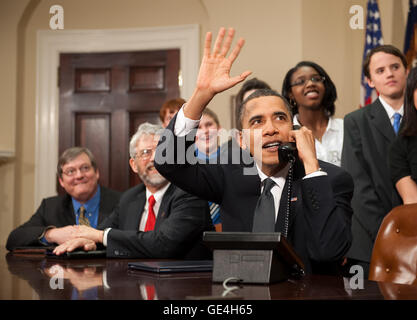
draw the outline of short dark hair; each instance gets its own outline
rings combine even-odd
[[[400,58],[405,69],[407,69],[407,62],[406,58],[402,52],[399,49],[392,45],[382,45],[375,47],[368,52],[365,58],[363,66],[363,71],[365,76],[369,79],[371,79],[369,65],[370,67],[370,62],[373,55],[379,52],[382,52],[396,56]]]
[[[247,97],[241,104],[240,112],[238,117],[240,125],[240,129],[238,130],[242,130],[242,122],[246,104],[250,101],[256,98],[261,97],[275,96],[283,100],[283,101],[292,120],[293,115],[292,113],[291,106],[285,97],[284,97],[280,94],[274,90],[270,89],[258,89]]]
[[[245,93],[251,90],[266,89],[271,89],[271,87],[264,81],[260,80],[256,78],[251,79],[244,82],[241,88],[238,92],[235,98],[235,104],[236,108],[235,112],[236,126],[240,131],[242,129],[240,119],[241,110],[240,109],[242,105],[243,99]]]
[[[417,136],[417,112],[416,107],[414,101],[414,93],[417,88],[417,67],[415,67],[410,70],[407,80],[406,88],[405,92],[404,109],[404,113],[403,124],[399,135],[406,136]]]
[[[292,108],[293,114],[297,114],[298,110],[297,103],[290,98],[291,88],[291,78],[295,71],[302,67],[310,67],[316,70],[321,77],[322,75],[325,79],[324,82],[325,92],[321,103],[322,107],[326,110],[328,116],[333,116],[335,112],[335,102],[337,98],[337,91],[335,86],[329,75],[327,73],[321,66],[316,63],[309,61],[301,61],[294,67],[289,70],[285,76],[282,86],[282,95],[289,101]]]
[[[94,170],[95,172],[97,169],[97,163],[94,156],[91,151],[87,148],[83,147],[72,147],[67,149],[63,152],[59,158],[57,168],[57,173],[60,179],[62,176],[63,172],[62,168],[64,165],[76,158],[83,153],[87,155],[89,159]]]

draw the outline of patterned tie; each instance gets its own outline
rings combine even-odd
[[[85,215],[86,210],[85,210],[84,206],[81,206],[79,210],[79,225],[91,226],[90,225],[90,223],[88,219]]]
[[[147,232],[147,231],[151,231],[154,229],[156,218],[155,219],[155,214],[153,209],[156,201],[153,195],[151,195],[148,200],[149,206],[148,211],[148,215],[146,224],[145,229],[144,231]]]
[[[253,228],[252,231],[255,232],[274,232],[275,228],[275,208],[273,195],[270,191],[275,184],[274,180],[267,178],[264,182],[264,187],[263,191],[258,200],[254,216]]]
[[[399,127],[400,129],[401,114],[397,113],[395,113],[394,116],[394,120],[393,127],[396,134],[397,135],[398,135]]]

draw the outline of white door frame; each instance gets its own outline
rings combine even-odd
[[[182,78],[181,96],[186,99],[190,97],[194,88],[198,73],[200,61],[199,36],[199,25],[185,25],[179,26],[130,29],[88,30],[41,30],[37,32],[36,118],[34,209],[38,207],[42,199],[56,194],[56,167],[58,159],[59,115],[59,89],[57,85],[57,74],[60,53],[80,53],[152,50],[165,49],[180,49],[180,66]]]

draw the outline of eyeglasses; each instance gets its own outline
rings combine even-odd
[[[78,170],[82,173],[86,173],[90,171],[92,167],[91,165],[82,165],[81,167],[77,169],[78,168],[72,168],[72,167],[67,169],[63,171],[64,174],[70,177],[75,175],[76,174]]]
[[[155,151],[155,149],[142,149],[144,150],[140,150],[135,156],[142,160],[146,160],[150,158]]]
[[[303,78],[299,79],[290,85],[290,87],[297,86],[302,86],[306,85],[307,82],[310,81],[313,83],[324,82],[326,77],[318,75],[315,75],[310,78],[305,79]]]

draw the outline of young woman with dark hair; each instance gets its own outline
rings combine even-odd
[[[291,104],[294,117],[294,125],[299,125],[304,126],[311,130],[315,138],[317,158],[324,161],[340,166],[341,160],[341,154],[343,143],[343,119],[339,119],[333,118],[335,107],[334,103],[337,98],[337,93],[336,88],[330,77],[323,68],[314,62],[306,61],[302,61],[288,71],[284,79],[282,87],[282,94]]]

